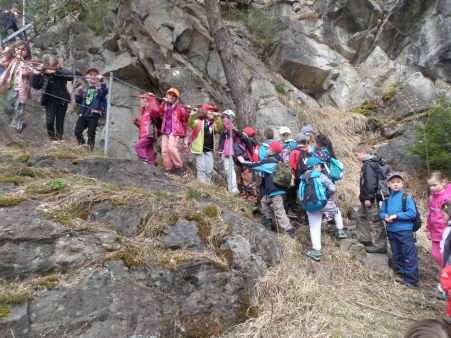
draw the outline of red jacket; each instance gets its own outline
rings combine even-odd
[[[189,116],[189,112],[188,112],[181,106],[177,103],[174,103],[172,111],[172,134],[175,136],[186,137],[186,124]],[[161,125],[162,132],[164,131],[166,122],[167,114],[167,103],[163,101],[159,107],[159,115],[163,117],[162,126]]]
[[[158,134],[157,135],[156,123],[157,119],[157,115],[159,111],[159,108],[154,97],[153,97],[148,100],[150,107],[148,108],[141,107],[137,109],[141,112],[141,118],[133,122],[139,129],[139,139],[145,137],[156,138]]]

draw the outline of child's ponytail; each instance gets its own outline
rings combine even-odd
[[[448,214],[450,220],[451,218],[451,201],[447,201],[443,202],[443,203],[441,207],[441,211],[444,213]]]
[[[324,147],[326,147],[332,158],[336,158],[335,151],[334,153],[332,141],[326,136],[323,134],[319,134],[316,138],[316,142],[319,146]]]

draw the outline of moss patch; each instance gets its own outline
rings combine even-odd
[[[213,218],[218,217],[219,213],[218,207],[215,205],[206,205],[203,210],[205,215],[208,217]]]
[[[208,241],[209,237],[211,234],[212,227],[205,219],[205,218],[200,215],[194,214],[195,215],[191,215],[185,216],[185,219],[189,221],[193,221],[193,220],[197,222],[198,231],[198,235],[201,240],[205,243]]]
[[[23,184],[29,181],[29,179],[21,176],[6,175],[0,177],[0,182],[9,183],[13,183],[17,185]]]
[[[9,316],[11,312],[10,309],[4,306],[0,306],[0,321]]]
[[[17,205],[27,199],[24,197],[14,197],[0,196],[0,207],[9,207]]]
[[[358,107],[351,109],[352,112],[357,113],[364,115],[368,115],[374,111],[375,109],[379,107],[380,106],[376,103],[372,101],[371,102],[365,103]]]
[[[247,319],[252,318],[257,318],[258,316],[258,309],[256,306],[252,306],[250,303],[250,298],[249,294],[245,293],[245,294],[240,295],[238,302],[239,306],[238,307],[234,309],[235,318],[235,322],[236,324],[245,322]]]
[[[18,305],[24,303],[28,300],[29,296],[29,295],[26,291],[25,293],[11,294],[4,294],[0,295],[0,305]]]
[[[186,331],[187,337],[208,338],[213,336],[217,336],[223,331],[224,325],[220,319],[216,318],[211,308],[205,314],[201,314],[192,316],[186,316],[183,321],[184,327]]]
[[[42,286],[46,287],[47,288],[55,288],[59,283],[59,278],[56,276],[46,276],[48,277],[41,278],[34,283],[35,287]]]

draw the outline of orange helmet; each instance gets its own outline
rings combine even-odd
[[[167,94],[171,92],[172,93],[176,95],[178,99],[180,96],[179,92],[178,90],[174,88],[170,88],[166,93]]]

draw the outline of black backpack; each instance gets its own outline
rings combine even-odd
[[[306,162],[309,157],[310,157],[308,152],[305,147],[299,148],[299,147],[295,149],[297,149],[301,152],[299,152],[298,161],[296,167],[296,179],[299,180],[300,178],[307,170]]]

